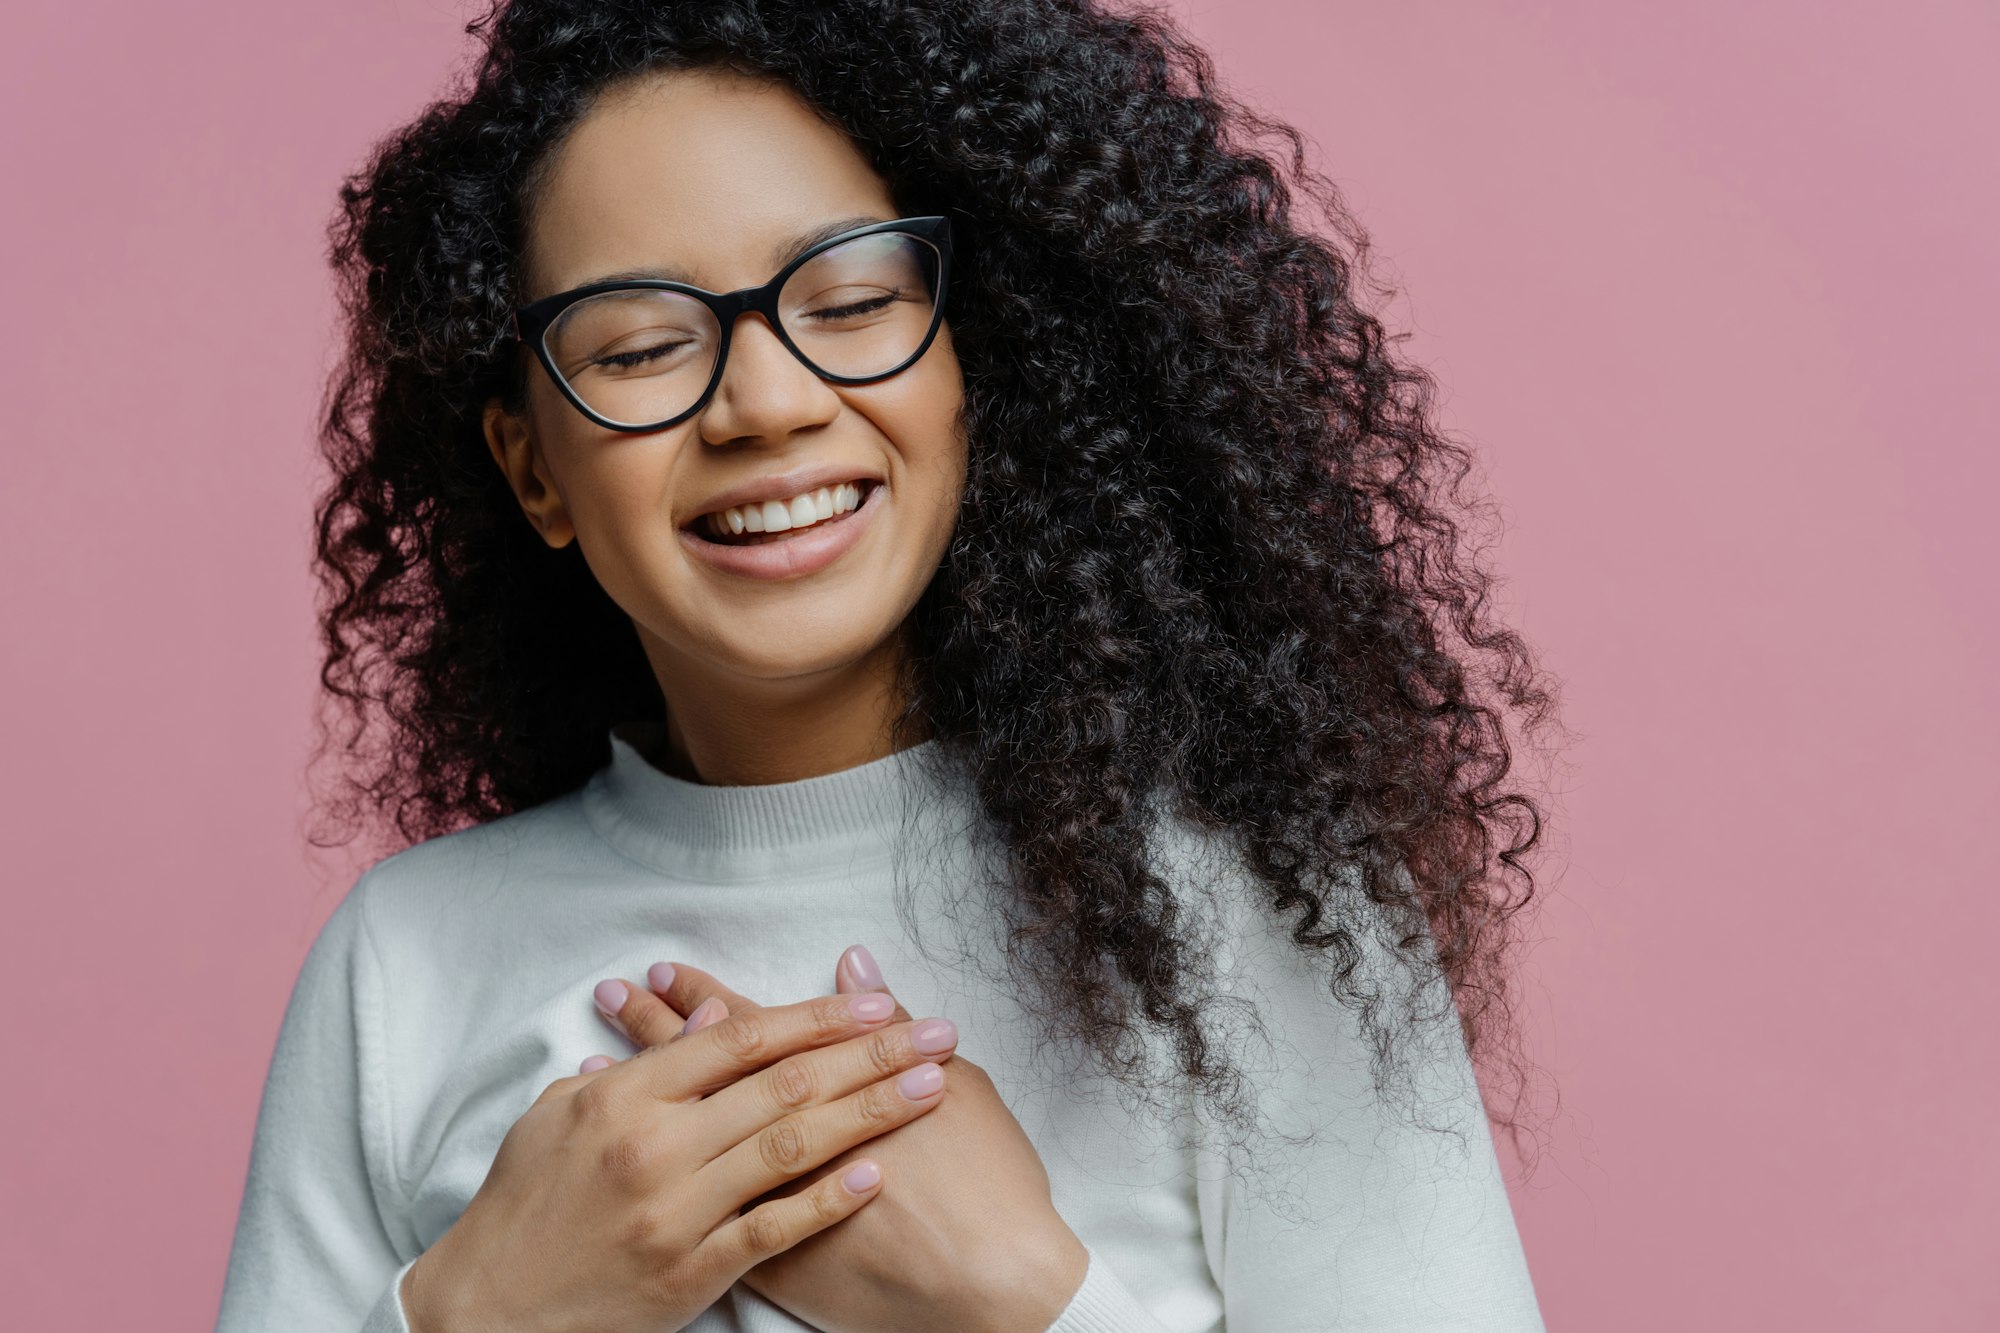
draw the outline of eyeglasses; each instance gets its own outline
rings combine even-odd
[[[579,411],[597,424],[619,431],[652,431],[684,421],[705,406],[721,379],[735,320],[744,312],[762,313],[785,347],[818,376],[835,384],[863,384],[891,377],[918,360],[930,346],[942,321],[951,245],[947,218],[931,216],[869,224],[823,240],[796,257],[764,285],[721,294],[663,279],[618,280],[587,285],[531,302],[514,311],[515,338],[529,346],[556,385]]]

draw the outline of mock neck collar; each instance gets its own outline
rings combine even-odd
[[[663,872],[729,880],[752,879],[831,856],[847,859],[890,854],[921,796],[938,791],[942,747],[932,740],[844,770],[790,782],[736,786],[710,786],[667,774],[646,759],[642,750],[657,750],[664,724],[654,720],[624,721],[609,729],[611,761],[591,777],[583,792],[584,810],[599,833],[629,859]]]

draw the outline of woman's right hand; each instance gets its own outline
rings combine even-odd
[[[746,1270],[862,1208],[880,1187],[869,1162],[739,1215],[739,1207],[861,1143],[922,1115],[941,1102],[942,1070],[910,1044],[914,1022],[894,1022],[891,997],[874,994],[828,996],[726,1016],[718,999],[691,1015],[684,1034],[625,1060],[552,1082],[506,1134],[484,1182],[459,1218],[415,1263],[403,1283],[402,1300],[413,1333],[501,1333],[515,1329],[675,1333],[716,1301]],[[904,1076],[929,1087],[912,1099],[898,1085]]]

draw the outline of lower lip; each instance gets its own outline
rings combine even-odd
[[[864,502],[844,518],[828,521],[798,535],[778,541],[738,546],[709,541],[684,528],[678,532],[685,549],[701,561],[724,572],[750,578],[777,581],[799,578],[821,571],[855,545],[879,508],[887,484],[878,480],[870,486]]]

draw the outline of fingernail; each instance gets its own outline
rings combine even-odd
[[[893,999],[885,994],[873,992],[849,997],[849,1009],[859,1020],[874,1022],[887,1018],[893,1013],[895,1005]]]
[[[690,1014],[681,1031],[683,1035],[687,1035],[706,1025],[711,1015],[720,1003],[712,997],[703,1002]]]
[[[865,946],[857,944],[851,948],[848,957],[848,965],[850,974],[858,986],[865,990],[883,988],[885,984],[878,966]]]
[[[917,1051],[924,1054],[939,1054],[954,1046],[959,1036],[955,1025],[950,1019],[936,1018],[920,1024],[911,1031],[912,1044]]]
[[[626,1003],[629,997],[628,987],[620,980],[608,979],[599,983],[594,990],[594,999],[597,1006],[607,1017],[615,1019]]]
[[[852,1193],[862,1193],[873,1187],[880,1180],[880,1169],[873,1161],[855,1164],[842,1178],[843,1185]]]
[[[921,1100],[935,1093],[943,1086],[944,1078],[943,1071],[935,1064],[926,1063],[904,1073],[898,1080],[898,1089],[909,1100]]]
[[[648,984],[654,992],[664,993],[671,988],[677,971],[672,964],[667,962],[656,962],[647,971]]]
[[[579,1073],[587,1073],[610,1066],[614,1061],[609,1057],[602,1055],[593,1055],[582,1061],[579,1067]]]

